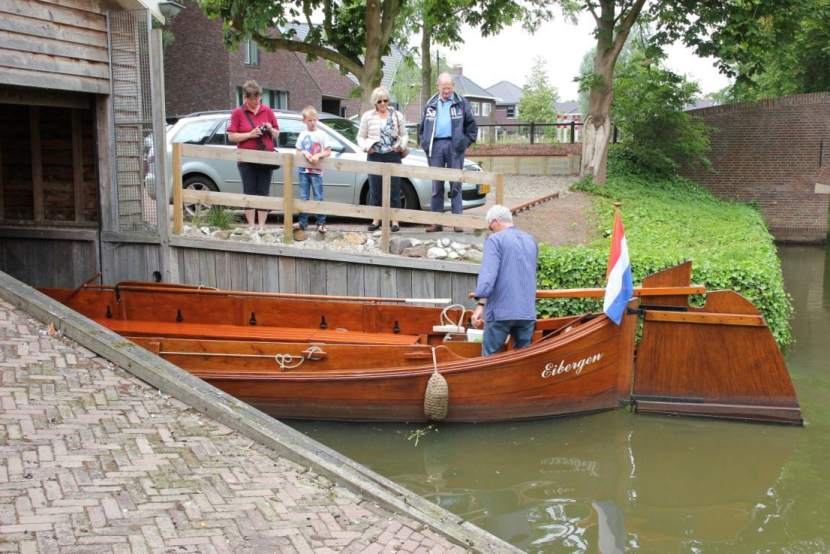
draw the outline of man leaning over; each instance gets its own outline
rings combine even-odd
[[[485,240],[483,257],[475,293],[477,304],[472,317],[472,324],[478,328],[484,327],[482,355],[487,356],[498,352],[503,346],[509,333],[513,340],[513,347],[517,349],[529,346],[533,335],[536,318],[535,299],[538,246],[530,235],[514,227],[510,210],[502,205],[493,205],[484,217],[492,234]]]
[[[477,125],[467,100],[454,92],[454,82],[451,74],[443,73],[437,79],[438,92],[429,100],[424,108],[420,129],[419,143],[426,153],[431,167],[442,167],[459,169],[463,167],[465,150],[477,139]],[[443,212],[444,204],[444,181],[434,180],[431,199],[431,212]],[[461,182],[450,182],[451,209],[453,214],[463,213]],[[426,232],[434,232],[443,230],[441,225],[431,225]],[[455,232],[463,232],[462,228],[456,227]]]

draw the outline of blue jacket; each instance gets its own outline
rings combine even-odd
[[[477,125],[467,100],[453,91],[452,104],[450,110],[452,133],[452,144],[455,152],[462,154],[466,151],[467,147],[475,142],[477,137]],[[435,130],[435,121],[439,94],[435,94],[427,103],[424,109],[420,129],[419,143],[426,153],[430,156]]]

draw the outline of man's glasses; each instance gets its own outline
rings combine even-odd
[[[390,101],[387,99],[380,99],[375,103],[379,104],[383,103],[387,103]]]

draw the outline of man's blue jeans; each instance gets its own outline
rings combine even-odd
[[[454,152],[451,139],[436,140],[433,141],[431,152],[428,160],[430,167],[450,168],[461,169],[464,163],[464,153],[458,153]],[[431,212],[443,212],[444,208],[445,181],[434,180],[431,199]],[[463,214],[462,191],[462,182],[450,182],[451,210],[453,214]]]
[[[323,188],[322,175],[314,173],[307,173],[301,170],[299,172],[299,180],[300,196],[302,200],[308,200],[313,189],[313,199],[316,201],[323,201]],[[306,229],[308,222],[308,214],[302,212],[299,216],[299,224],[302,229]],[[324,225],[326,220],[325,214],[317,214],[316,219],[317,226]]]
[[[525,348],[530,345],[535,326],[535,320],[498,320],[496,321],[486,321],[484,329],[482,347],[482,356],[488,356],[499,352],[503,347],[508,334],[513,338],[513,349]]]

